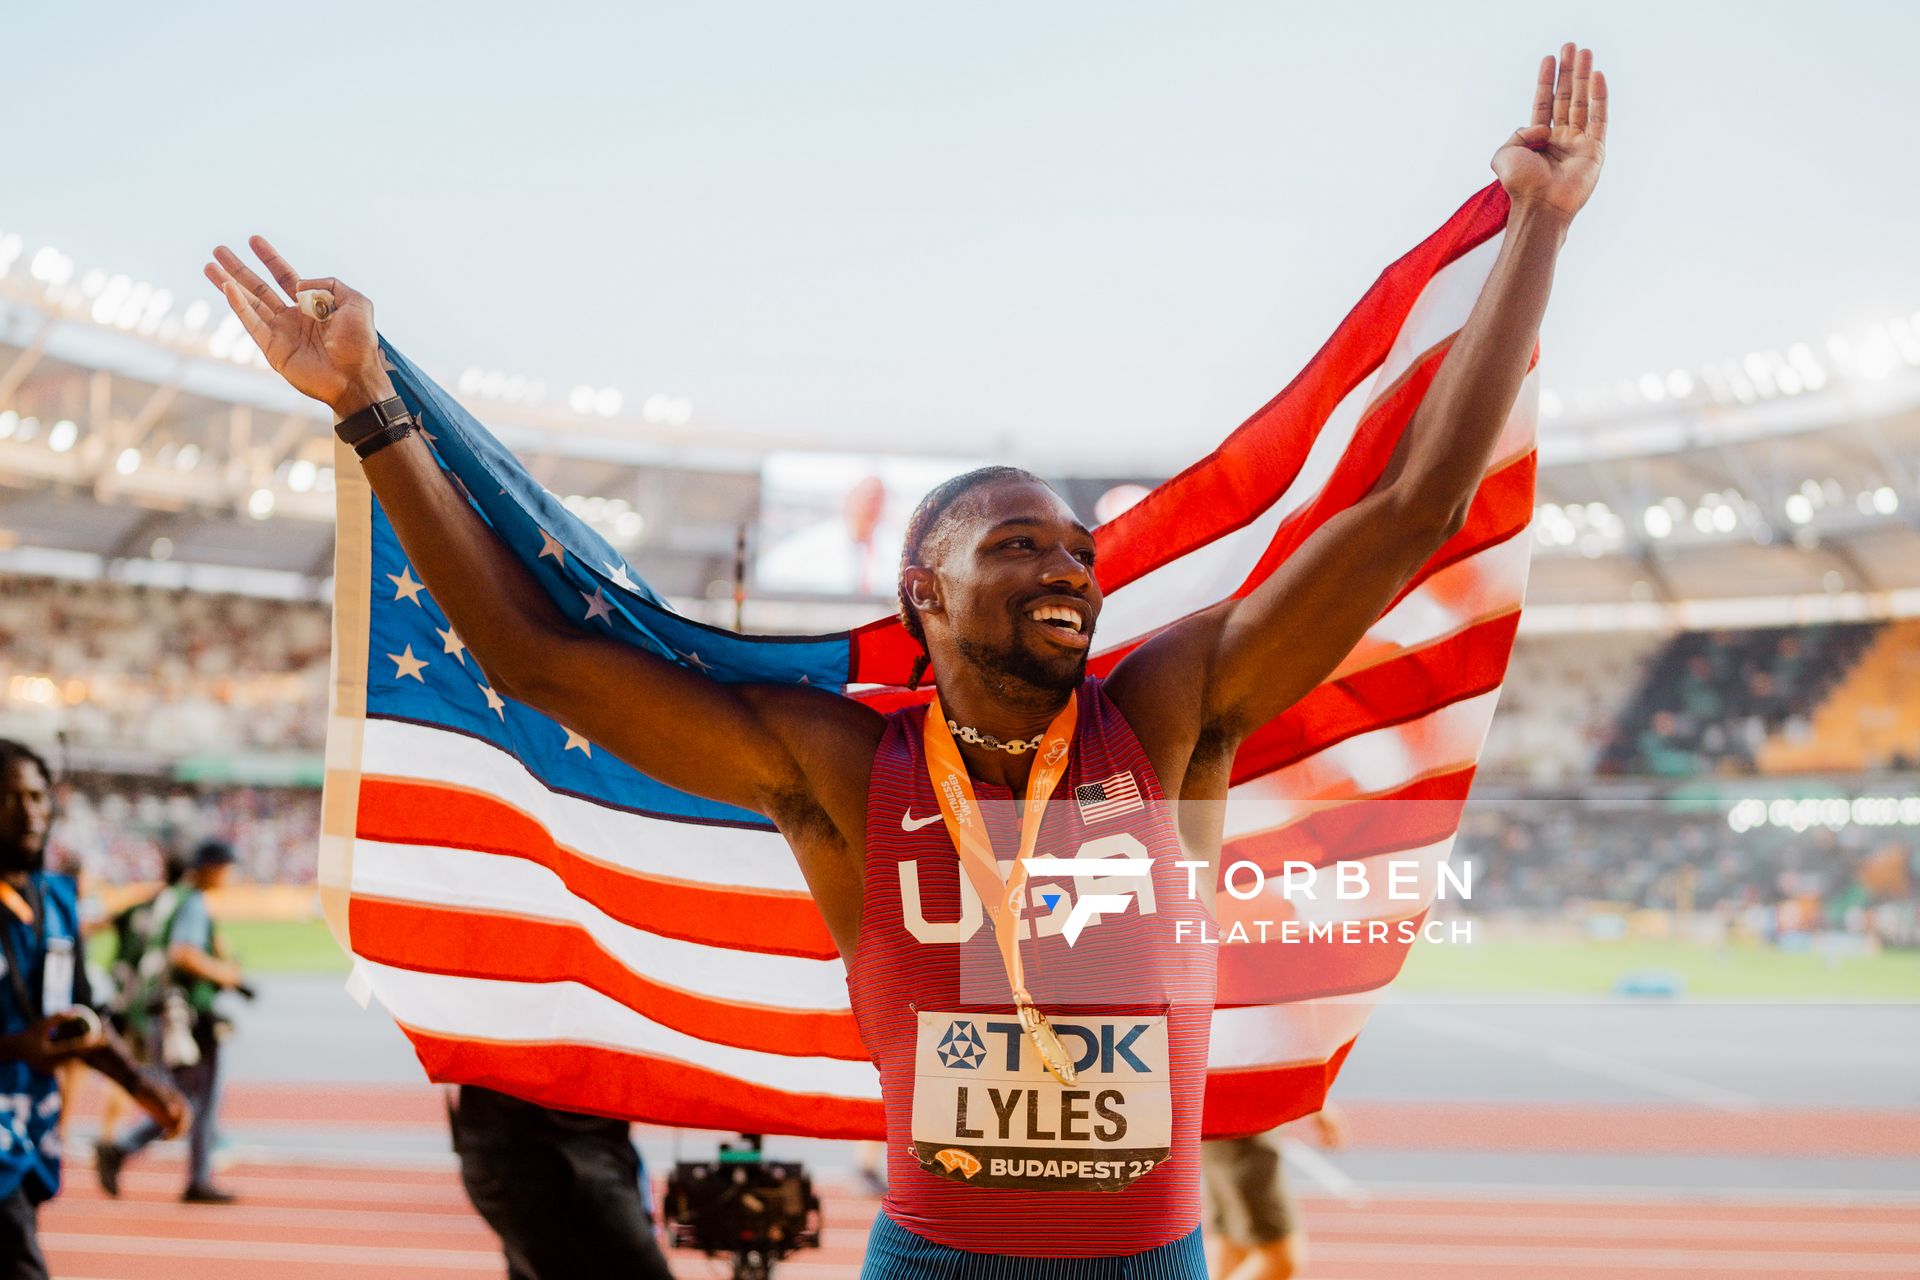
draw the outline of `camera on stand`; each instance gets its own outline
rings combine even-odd
[[[677,1162],[668,1178],[663,1211],[673,1245],[732,1257],[734,1280],[763,1280],[771,1275],[773,1263],[800,1249],[819,1247],[820,1205],[804,1167],[796,1162],[770,1162],[763,1159],[760,1135],[743,1135],[739,1143],[721,1143],[717,1160],[702,1162]]]

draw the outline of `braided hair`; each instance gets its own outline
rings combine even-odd
[[[912,514],[906,529],[898,580],[899,616],[906,631],[920,647],[907,683],[908,689],[917,688],[931,661],[922,621],[910,598],[906,583],[906,571],[918,564],[926,545],[940,528],[945,518],[960,499],[980,488],[1007,480],[1042,483],[1040,478],[1021,468],[1001,465],[979,468],[944,481],[925,496]]]

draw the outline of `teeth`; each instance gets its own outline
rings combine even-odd
[[[1066,622],[1077,633],[1081,628],[1081,618],[1078,612],[1065,606],[1051,605],[1038,607],[1030,611],[1029,616],[1034,620],[1042,623],[1056,621]]]

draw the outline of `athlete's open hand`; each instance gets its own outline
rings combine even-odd
[[[364,390],[385,381],[377,345],[372,304],[365,296],[334,278],[304,278],[262,237],[254,236],[248,242],[262,264],[285,291],[284,295],[250,269],[234,251],[221,245],[204,269],[271,365],[294,388],[341,411],[350,411],[377,397]],[[323,319],[307,314],[290,301],[308,289],[330,293],[332,311]]]
[[[1492,167],[1515,206],[1531,205],[1570,218],[1584,205],[1594,189],[1604,161],[1607,118],[1607,89],[1604,75],[1593,69],[1592,50],[1563,45],[1557,65],[1551,55],[1541,60],[1530,124],[1516,131],[1493,157]]]

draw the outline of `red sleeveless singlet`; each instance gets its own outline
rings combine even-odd
[[[1077,1060],[1080,1077],[1070,1089],[1047,1077],[1017,1021],[993,929],[961,869],[930,782],[923,750],[924,705],[892,712],[873,764],[867,809],[863,912],[848,982],[853,1013],[880,1075],[887,1126],[889,1187],[882,1209],[899,1226],[938,1243],[973,1252],[1056,1257],[1112,1257],[1154,1248],[1191,1233],[1200,1216],[1198,1145],[1215,980],[1215,949],[1200,941],[1208,906],[1190,894],[1173,816],[1143,748],[1097,678],[1084,681],[1068,770],[1048,805],[1035,856],[1109,862],[1112,874],[1032,874],[1025,895],[1021,949],[1029,988]],[[1003,866],[1018,853],[1020,812],[1008,789],[975,781],[977,799]],[[1066,940],[1078,902],[1089,895],[1109,900],[1085,917],[1071,946]]]

